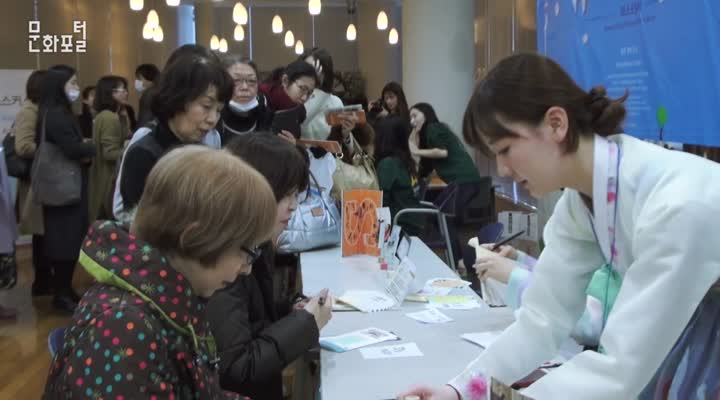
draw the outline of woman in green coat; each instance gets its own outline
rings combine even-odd
[[[127,93],[127,85],[124,78],[117,76],[104,76],[97,82],[94,106],[97,114],[93,121],[93,141],[95,145],[97,155],[91,167],[90,175],[89,215],[91,221],[112,218],[112,196],[115,180],[117,163],[122,154],[127,135],[129,131],[127,119],[120,114],[124,106],[119,97]]]

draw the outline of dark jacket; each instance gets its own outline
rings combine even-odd
[[[216,128],[221,136],[222,145],[226,146],[234,137],[248,133],[259,131],[266,131],[270,129],[273,115],[272,111],[269,109],[267,101],[264,95],[258,93],[258,106],[255,108],[245,113],[234,112],[228,104],[224,107],[221,113],[221,119]]]
[[[81,161],[95,156],[95,146],[91,143],[85,143],[78,123],[75,116],[71,111],[59,106],[41,109],[36,129],[36,143],[40,143],[43,124],[42,119],[45,118],[46,140],[56,145],[61,150],[65,157],[80,164],[82,176],[81,198],[78,203],[61,206],[43,206],[43,221],[45,229],[45,251],[49,259],[53,261],[76,261],[78,256],[82,240],[87,231],[89,221],[88,212],[88,170],[89,164]]]
[[[137,122],[137,128],[143,127],[153,120],[154,118],[151,108],[152,92],[153,87],[151,87],[143,91],[139,100],[139,108]]]
[[[271,266],[273,255],[264,250],[264,256],[253,265],[252,275],[242,276],[230,287],[215,293],[208,303],[208,319],[216,339],[220,356],[220,366],[221,384],[224,389],[240,392],[257,399],[270,400],[282,400],[282,369],[318,343],[319,333],[313,315],[303,310],[292,311],[283,316],[290,308],[283,310],[276,305],[273,294],[273,282]]]
[[[159,123],[155,129],[144,137],[135,143],[127,150],[122,163],[122,168],[120,182],[120,192],[125,210],[131,210],[138,204],[144,188],[146,180],[151,170],[160,158],[166,153],[172,149],[183,144],[172,132],[169,128],[166,123]]]
[[[166,399],[238,399],[242,396],[225,392],[220,388],[215,364],[216,356],[214,342],[204,315],[205,307],[203,300],[196,296],[188,281],[169,264],[160,252],[146,243],[136,239],[115,222],[97,222],[88,233],[81,255],[81,264],[98,282],[85,293],[74,314],[71,326],[66,329],[63,346],[53,358],[43,399],[85,398]]]

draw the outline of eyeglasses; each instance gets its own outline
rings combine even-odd
[[[257,86],[258,82],[258,80],[257,79],[245,78],[237,78],[239,79],[234,79],[234,85],[239,86],[243,84],[245,84],[250,87]]]
[[[111,91],[114,93],[128,93],[128,90],[124,88],[116,88]]]
[[[306,95],[309,97],[313,93],[313,89],[301,84],[297,83],[297,81],[293,82],[297,88],[301,91],[301,94]]]
[[[261,248],[257,246],[251,249],[244,246],[240,248],[247,253],[247,265],[252,265],[256,261],[257,261],[262,254],[262,250]]]

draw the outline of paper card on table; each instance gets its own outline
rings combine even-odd
[[[437,309],[433,308],[429,308],[419,312],[405,314],[409,317],[419,322],[429,324],[436,324],[449,322],[454,320]]]
[[[401,226],[393,226],[390,232],[389,238],[383,247],[381,255],[382,259],[389,264],[394,266],[398,264],[402,260],[396,257],[398,245],[399,245],[401,233]]]
[[[401,339],[391,332],[372,327],[347,333],[342,335],[327,337],[321,337],[319,342],[322,347],[332,351],[341,352],[349,351],[354,349],[387,341],[397,340]]]
[[[372,190],[349,190],[342,193],[342,218],[343,222],[342,235],[342,256],[344,257],[358,254],[364,254],[376,256],[380,255],[380,250],[378,246],[378,234],[379,226],[376,209],[382,207],[382,191]]]
[[[333,300],[332,311],[334,312],[355,311],[359,311],[358,309],[342,302],[339,299],[335,298]]]
[[[429,302],[428,307],[443,309],[466,310],[483,307],[476,299],[470,296],[436,296],[432,295],[427,297]]]
[[[400,305],[408,295],[415,279],[417,268],[413,262],[409,258],[405,258],[395,270],[390,272],[390,278],[388,283],[386,286],[386,291],[394,300],[396,305]]]
[[[365,359],[382,359],[389,358],[412,357],[416,357],[423,356],[423,354],[418,347],[416,343],[406,343],[394,345],[377,347],[366,348],[360,349],[360,352]]]
[[[361,290],[349,290],[339,297],[338,300],[359,310],[365,312],[373,312],[387,310],[397,305],[395,301],[389,294],[377,291]]]
[[[461,338],[466,340],[483,348],[487,348],[501,335],[503,331],[488,331],[486,332],[479,332],[462,334]]]
[[[385,252],[385,248],[389,240],[391,235],[392,221],[390,210],[388,207],[381,207],[376,209],[379,231],[378,236],[378,248],[380,252],[380,257],[387,261]]]

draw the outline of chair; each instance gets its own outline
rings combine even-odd
[[[53,357],[60,349],[63,345],[64,341],[64,336],[66,328],[56,328],[51,331],[48,336],[48,348],[52,358]]]
[[[447,217],[452,217],[454,214],[450,211],[454,210],[454,200],[457,193],[457,185],[451,184],[432,202],[420,201],[420,204],[427,208],[407,208],[399,211],[395,216],[392,224],[397,226],[399,217],[406,214],[419,214],[432,215],[436,217],[441,238],[438,240],[425,240],[425,244],[431,248],[442,248],[445,252],[448,264],[454,272],[456,269],[453,253],[452,246],[452,239],[449,232],[447,221]]]

